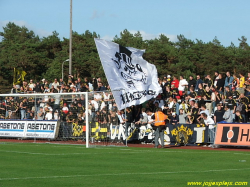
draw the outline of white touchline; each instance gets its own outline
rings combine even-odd
[[[89,155],[93,154],[97,155],[98,154],[104,154],[102,153],[98,153],[94,152],[90,153],[89,152],[75,153],[43,153],[28,152],[18,151],[14,151],[0,150],[0,152],[13,153],[25,154],[38,155],[55,155],[53,156],[59,155],[57,156],[64,155],[77,155],[77,154],[81,155],[82,154],[84,155],[91,154]],[[134,154],[139,154],[145,152],[156,152],[154,151],[147,151],[133,150],[129,150],[129,153],[127,149],[120,149],[120,151],[124,151],[123,154],[125,153]],[[189,153],[197,153],[197,152],[181,151],[157,151],[157,153]],[[207,153],[205,154],[211,153],[209,154],[218,153],[229,153],[227,152],[199,152],[200,153]],[[105,154],[118,154],[122,152],[120,152],[105,152]],[[244,155],[248,155],[250,154],[244,153],[235,153],[234,154]]]
[[[64,176],[66,175],[60,176],[50,176],[32,177],[8,178],[0,178],[0,181],[13,180],[22,180],[37,179],[41,179],[58,178],[66,178],[83,177],[90,177],[107,176],[114,176],[131,175],[150,175],[167,174],[173,174],[188,173],[192,172],[193,173],[217,172],[232,171],[246,170],[249,170],[250,168],[242,168],[238,169],[224,169],[212,170],[194,171],[185,171],[167,172],[158,172],[140,173],[122,173],[116,174],[118,173],[108,174],[97,174],[89,175],[91,174],[83,175],[72,175]]]
[[[56,156],[57,155],[57,156],[64,155],[70,155],[85,154],[91,154],[89,155],[96,154],[100,154],[98,153],[83,153],[85,152],[81,153],[66,153],[56,154],[44,153],[38,153],[28,152],[14,151],[6,151],[0,150],[0,152],[12,153],[27,154],[42,155],[52,155]]]

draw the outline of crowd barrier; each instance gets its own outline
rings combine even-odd
[[[26,120],[0,120],[0,138],[30,138],[58,140],[62,138],[66,140],[75,139],[80,139],[85,140],[86,136],[86,124],[82,124],[74,123],[68,124],[64,122],[57,121],[51,120],[52,121]],[[168,124],[164,132],[164,144],[167,145],[196,145],[208,142],[208,129],[205,125],[193,124],[178,124],[176,125]],[[126,141],[125,131],[126,133],[126,126],[123,124],[101,124],[97,122],[89,122],[90,140],[97,142],[99,141],[122,142]],[[154,143],[154,130],[151,125],[141,126],[137,126],[132,123],[128,128],[128,132],[127,143]],[[69,134],[65,134],[65,126],[69,127]]]
[[[78,139],[86,140],[86,124],[71,123],[71,124],[54,120],[44,121],[46,120],[0,120],[0,137],[3,138],[42,139],[60,140],[61,139],[67,140]],[[205,144],[214,142],[209,142],[208,127],[204,125],[196,124],[167,124],[164,133],[164,145],[190,145],[192,146]],[[215,145],[238,146],[250,146],[250,124],[234,123],[220,123],[216,125]],[[125,143],[126,138],[125,134],[126,130],[126,126],[123,124],[101,124],[97,122],[89,122],[90,141],[93,143],[102,141],[109,142],[121,142]],[[140,143],[147,144],[154,143],[154,130],[151,125],[137,126],[133,123],[128,128],[128,132],[127,143]],[[70,127],[69,134],[65,134],[65,126]]]

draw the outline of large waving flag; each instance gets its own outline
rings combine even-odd
[[[142,58],[142,56],[145,50],[141,50],[130,47],[126,48],[118,44],[100,39],[95,39],[95,41],[101,62],[109,84],[110,86],[119,110],[123,109],[132,105],[137,105],[142,103],[156,96],[163,91],[158,82],[158,77],[157,70],[155,65],[149,63]]]

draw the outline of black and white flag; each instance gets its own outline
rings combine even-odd
[[[101,62],[109,84],[110,86],[119,110],[123,109],[132,105],[138,105],[154,97],[157,97],[162,90],[158,82],[158,77],[157,70],[155,65],[149,63],[142,58],[142,54],[146,51],[128,47],[126,48],[118,44],[100,39],[95,39],[95,41]]]

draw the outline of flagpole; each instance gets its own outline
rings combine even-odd
[[[15,68],[14,68],[13,81],[13,85],[15,84],[16,78],[16,74],[15,76],[16,72]]]
[[[125,128],[126,128],[125,132],[127,132],[125,136],[126,136],[126,141],[125,139],[126,143],[125,141],[126,144],[126,147],[128,147],[127,141],[128,135],[128,128],[126,123],[128,122],[125,121]],[[125,101],[125,116],[126,116],[125,120],[128,120],[127,119],[126,110],[126,106],[127,108],[126,103]],[[125,95],[126,93],[126,89],[124,89],[125,91]]]
[[[72,74],[72,0],[70,0],[70,34],[69,49],[69,74]]]

